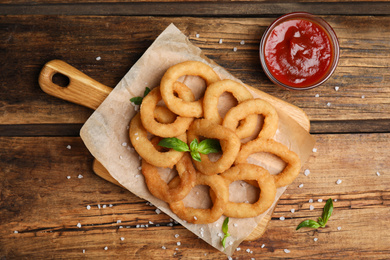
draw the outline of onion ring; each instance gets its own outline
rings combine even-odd
[[[142,172],[145,178],[146,185],[151,193],[157,198],[169,203],[172,202],[182,200],[186,197],[193,187],[194,187],[196,178],[196,172],[193,166],[190,155],[186,152],[181,159],[177,162],[176,167],[177,173],[178,171],[179,183],[174,187],[169,187],[167,183],[162,180],[157,168],[143,160],[142,161]],[[159,138],[153,138],[151,142],[157,145]]]
[[[218,104],[219,98],[224,92],[228,92],[232,94],[236,99],[240,103],[246,100],[253,98],[252,94],[241,84],[232,80],[226,79],[214,83],[207,87],[204,96],[203,100],[204,118],[205,118],[217,124],[222,124],[223,120],[218,111]],[[233,129],[239,137],[240,139],[245,138],[251,135],[255,130],[257,123],[257,116],[253,115],[246,118],[244,122],[237,129]]]
[[[249,142],[243,145],[235,161],[236,165],[247,162],[247,158],[248,158],[250,154],[261,152],[267,152],[275,155],[282,159],[287,165],[281,172],[276,175],[272,175],[275,181],[275,184],[277,188],[289,185],[293,182],[300,172],[301,164],[300,160],[297,154],[290,150],[283,144],[279,143],[272,139],[261,139],[261,138]]]
[[[148,132],[161,137],[174,137],[179,135],[185,133],[187,129],[194,119],[189,117],[184,117],[178,116],[174,122],[170,123],[161,123],[156,121],[154,115],[154,111],[158,102],[161,100],[160,87],[156,87],[144,97],[141,106],[140,111],[142,123],[145,128]],[[174,82],[174,90],[178,95],[181,98],[186,101],[193,101],[194,97],[190,89],[184,84],[179,82]]]
[[[138,112],[133,118],[130,123],[129,135],[132,145],[139,155],[149,163],[155,166],[160,167],[167,168],[171,168],[180,160],[184,153],[185,152],[179,152],[171,149],[167,152],[162,153],[156,150],[156,149],[147,137],[147,131],[143,126],[140,118],[140,114]],[[186,135],[182,134],[176,138],[178,138],[186,143]]]
[[[169,205],[172,211],[180,218],[190,223],[199,224],[205,224],[212,223],[219,219],[222,215],[226,207],[229,195],[228,193],[228,189],[224,180],[221,176],[217,175],[208,176],[197,172],[195,186],[200,185],[206,185],[210,187],[216,195],[213,205],[211,209],[200,209],[188,207],[185,207],[183,200],[171,203]],[[173,186],[177,185],[178,179],[175,177],[169,184],[169,186]]]
[[[234,131],[238,127],[239,121],[250,116],[260,114],[264,116],[264,122],[259,134],[257,138],[272,138],[275,134],[278,127],[278,115],[276,111],[272,105],[265,101],[260,99],[251,99],[245,101],[230,109],[225,116],[222,125]]]
[[[161,80],[160,85],[161,96],[168,108],[176,114],[185,117],[195,117],[197,118],[202,117],[203,113],[202,100],[200,100],[189,102],[182,99],[174,95],[174,84],[179,77],[187,75],[198,76],[202,77],[206,82],[207,86],[215,82],[220,80],[219,76],[216,73],[211,67],[202,62],[196,61],[186,61],[175,65],[171,67],[166,71]]]
[[[208,175],[212,175],[224,172],[226,170],[231,167],[239,151],[241,144],[240,140],[235,133],[231,130],[227,128],[220,125],[215,124],[210,121],[206,119],[196,119],[191,125],[187,133],[188,144],[190,144],[194,139],[198,139],[200,143],[199,136],[201,136],[212,139],[219,139],[221,144],[222,152],[222,156],[215,162],[211,162],[208,156],[204,154],[200,154],[201,162],[193,160],[196,167],[201,173]]]
[[[229,201],[227,203],[225,210],[223,214],[228,217],[241,218],[248,218],[255,217],[263,213],[273,204],[276,194],[276,188],[275,184],[274,179],[270,173],[262,167],[255,165],[246,163],[242,163],[235,166],[219,175],[224,178],[228,188],[230,184],[235,181],[242,180],[249,181],[247,180],[255,181],[260,188],[260,196],[257,202],[252,204],[244,203],[237,203]],[[214,191],[210,190],[210,195],[212,200],[214,201],[215,197]]]

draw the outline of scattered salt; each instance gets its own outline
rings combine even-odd
[[[317,240],[318,242],[318,238],[317,238],[312,239],[316,242]]]
[[[315,97],[319,97],[321,95],[317,94],[316,93]]]
[[[234,223],[233,226],[236,227],[239,225],[236,223]]]
[[[104,250],[108,250],[108,249],[107,245],[105,248],[104,246]]]
[[[265,244],[262,244],[261,248],[264,248],[265,246]]]
[[[100,61],[101,59],[101,57],[99,56],[95,58],[97,59],[95,60]]]
[[[307,176],[310,174],[310,170],[308,169],[307,168],[304,172],[304,175]]]
[[[67,179],[70,179],[71,177],[72,176],[67,176]]]
[[[323,202],[323,199],[318,199],[318,202]]]
[[[309,203],[313,203],[313,199],[309,199],[308,203],[309,201]]]
[[[301,184],[297,187],[301,188],[305,185]]]
[[[284,221],[285,220],[285,216],[284,218],[283,216],[279,218],[280,220]]]
[[[15,234],[19,233],[16,229],[14,232]]]
[[[155,210],[156,214],[160,214],[161,212],[161,210],[159,209],[157,209]]]
[[[239,43],[242,45],[246,44],[245,43],[245,41],[243,40]]]
[[[376,174],[378,176],[382,175],[377,171]]]
[[[192,217],[195,219],[193,220],[197,220],[197,217],[196,216]]]
[[[340,225],[338,228],[337,226],[337,230],[341,230],[341,229]]]
[[[123,241],[126,239],[123,237],[121,237],[120,240]]]
[[[178,243],[177,241],[177,246],[180,246],[181,244],[180,240]]]
[[[175,234],[175,238],[178,238],[179,236],[179,234]]]
[[[240,251],[241,249],[242,248],[238,247],[237,246],[236,251]]]
[[[223,42],[223,40],[221,39],[219,39],[219,44],[222,44]]]
[[[342,182],[341,178],[340,180],[339,178],[336,182],[336,184],[341,184]]]
[[[235,53],[237,51],[237,47],[234,47],[233,50]]]
[[[317,148],[313,148],[312,150],[313,152],[317,152]]]
[[[292,214],[293,213],[295,212],[295,209],[292,209],[290,210]]]
[[[360,97],[363,99],[366,97],[363,95]]]
[[[85,249],[83,249],[83,255],[85,253]]]
[[[78,223],[77,226],[79,228],[81,228],[81,223]]]
[[[79,174],[78,177],[79,179],[83,178],[83,175]]]
[[[108,206],[104,205],[103,204],[102,208],[106,208]]]
[[[329,108],[331,105],[331,103],[329,102],[326,104]]]
[[[127,144],[128,143],[124,142],[123,141],[122,146],[127,146]]]
[[[116,224],[117,222],[117,224],[122,223],[121,220],[117,220]]]
[[[194,35],[197,37],[195,38],[199,38],[200,35],[198,34]]]
[[[89,206],[88,204],[86,208],[88,209],[86,210],[88,210],[92,209],[91,208],[90,204]]]
[[[311,204],[309,208],[311,209],[309,210],[314,210],[314,206],[312,205]]]
[[[162,249],[165,250],[167,248],[164,246],[162,246]]]
[[[286,253],[290,253],[290,250],[286,249],[284,249],[285,254]]]
[[[71,149],[71,145],[67,145],[67,147],[66,148],[70,150]]]
[[[339,90],[339,86],[335,86],[334,90],[335,88],[335,91],[338,91]]]

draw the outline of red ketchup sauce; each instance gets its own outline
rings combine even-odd
[[[271,32],[265,44],[264,53],[266,65],[271,73],[277,80],[286,85],[297,88],[304,88],[319,82],[330,69],[333,59],[333,51],[330,37],[325,30],[321,26],[314,22],[300,18],[285,21],[277,25]]]

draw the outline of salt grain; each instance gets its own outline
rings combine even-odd
[[[83,254],[85,254],[85,249],[83,249]]]
[[[83,178],[83,175],[79,174],[78,177],[79,179]]]
[[[245,41],[243,40],[239,43],[242,45],[246,44],[245,43]]]
[[[308,169],[307,168],[304,172],[304,175],[307,176],[310,174],[310,170]]]
[[[233,245],[233,241],[230,241],[229,244],[230,246]]]
[[[177,246],[180,246],[181,244],[180,240],[178,243],[177,241]]]
[[[378,176],[382,175],[377,171],[376,174]]]
[[[317,238],[312,239],[316,242],[317,240],[318,242],[318,238]]]
[[[222,44],[223,42],[223,40],[221,39],[219,39],[219,44]]]
[[[101,57],[99,56],[95,58],[97,59],[95,60],[100,61],[101,59]]]
[[[234,47],[233,50],[235,53],[237,51],[237,47]]]
[[[340,180],[339,178],[336,182],[336,184],[341,184],[342,182],[341,178]]]
[[[317,94],[316,93],[315,97],[319,97],[321,95]]]
[[[117,222],[117,224],[122,223],[121,220],[117,220],[116,224]]]
[[[285,254],[286,253],[290,253],[290,250],[286,249],[284,249]]]
[[[312,150],[313,152],[317,152],[317,148],[313,148]]]
[[[165,250],[167,248],[164,246],[162,246],[162,249]]]
[[[279,218],[280,220],[284,221],[285,220],[285,216],[284,218],[283,216]]]
[[[126,239],[123,237],[121,237],[120,240],[123,241]]]
[[[108,206],[104,205],[103,204],[102,208],[106,208]]]
[[[160,214],[161,212],[161,210],[159,209],[157,209],[155,210],[156,214]]]
[[[360,97],[363,99],[366,97],[363,95]]]
[[[239,225],[236,223],[234,223],[233,226],[236,227]]]
[[[108,249],[107,245],[104,249],[104,250],[108,250]]]
[[[86,210],[88,210],[92,209],[91,208],[90,204],[89,206],[88,204],[86,208],[88,209]]]
[[[147,222],[152,225],[155,224],[151,221]]]
[[[197,220],[197,217],[196,216],[192,217],[195,219],[193,220]]]
[[[240,251],[241,249],[242,248],[238,247],[237,246],[236,251]]]
[[[127,146],[127,144],[128,143],[124,142],[123,141],[122,146]]]
[[[309,203],[313,203],[313,199],[309,199],[308,203],[309,201]]]
[[[72,176],[67,176],[67,179],[70,179],[71,177]]]
[[[175,238],[178,238],[179,236],[179,234],[175,234]]]
[[[295,209],[292,209],[290,210],[292,214],[293,213],[295,212]]]
[[[67,147],[66,148],[70,150],[71,149],[71,145],[67,145]]]
[[[81,228],[81,223],[78,223],[77,226],[79,228]]]
[[[336,85],[334,89],[336,90],[334,91],[336,91],[340,90],[339,89],[338,85],[337,87]]]
[[[19,233],[16,229],[14,232],[15,234]]]
[[[329,108],[331,105],[331,103],[329,102],[326,104]]]
[[[341,229],[340,225],[338,228],[337,226],[337,230],[341,230]]]
[[[195,38],[199,38],[200,35],[198,34],[194,35],[197,37]]]
[[[318,199],[318,202],[323,202],[323,199]]]
[[[305,185],[301,184],[297,187],[301,188]]]
[[[314,210],[314,206],[312,205],[310,205],[309,209],[312,210]]]
[[[97,205],[98,209],[102,208],[101,207],[100,204]]]
[[[262,244],[261,248],[264,248],[265,246],[265,244]]]

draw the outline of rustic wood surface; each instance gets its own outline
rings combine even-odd
[[[390,116],[390,6],[388,1],[328,1],[324,2],[308,1],[243,1],[192,1],[188,2],[172,1],[68,1],[65,5],[63,0],[35,1],[0,1],[0,255],[0,259],[113,259],[227,259],[225,255],[205,243],[180,225],[173,223],[165,214],[156,214],[155,208],[127,191],[96,176],[92,169],[93,158],[78,136],[80,128],[93,110],[47,95],[39,88],[38,77],[43,64],[54,59],[62,59],[106,86],[114,87],[166,26],[173,23],[212,59],[249,85],[302,108],[311,120],[311,132],[316,139],[316,150],[302,168],[302,172],[281,198],[264,235],[256,241],[242,243],[239,250],[233,255],[233,259],[272,259],[279,258],[314,259],[390,259],[390,164],[389,160]],[[287,91],[274,86],[263,73],[258,59],[258,48],[261,36],[269,24],[282,13],[303,10],[318,14],[331,24],[335,30],[341,45],[340,63],[333,77],[322,86],[312,90],[300,92]],[[326,228],[317,230],[308,229],[294,230],[301,220],[320,217],[325,201],[329,198],[338,199],[334,203],[334,212]],[[305,169],[311,170],[309,176],[302,174]]]

